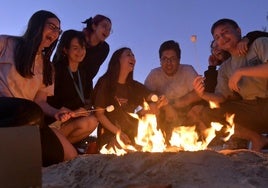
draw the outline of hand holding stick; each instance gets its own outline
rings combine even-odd
[[[111,105],[104,108],[95,109],[87,110],[83,110],[76,112],[68,112],[59,114],[59,118],[61,116],[67,115],[70,115],[70,113],[72,117],[84,116],[88,116],[90,112],[99,111],[106,110],[108,112],[112,112],[114,110],[114,106],[112,105]],[[61,120],[57,120],[48,126],[53,127],[57,129],[60,129],[61,125],[62,127],[62,122]]]
[[[156,103],[158,108],[162,108],[160,107],[167,105],[168,104],[168,100],[166,96],[164,95],[159,96],[154,94],[150,97],[150,99],[151,101]]]

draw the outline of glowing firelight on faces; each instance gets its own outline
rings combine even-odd
[[[115,146],[108,149],[107,150],[106,145],[102,147],[100,153],[105,154],[115,154],[119,156],[131,152],[141,151],[144,152],[166,152],[189,151],[194,151],[203,150],[207,149],[208,144],[211,142],[216,135],[216,131],[220,131],[224,126],[217,122],[212,122],[211,127],[206,129],[204,133],[205,138],[201,141],[197,132],[195,126],[179,126],[173,129],[171,138],[169,142],[172,147],[167,148],[167,144],[165,143],[165,139],[163,134],[161,130],[157,128],[157,123],[156,116],[152,114],[147,114],[141,117],[136,114],[130,114],[135,118],[139,120],[137,137],[136,135],[135,140],[135,145],[139,146],[139,150],[131,145],[125,145],[120,139],[120,132],[117,132],[116,139],[121,148]],[[226,116],[226,120],[229,124],[225,126],[225,133],[228,135],[222,140],[227,141],[234,133],[234,125],[233,121],[234,115]],[[145,104],[146,108],[149,106]]]

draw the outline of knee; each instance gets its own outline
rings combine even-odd
[[[71,147],[64,147],[64,161],[68,161],[73,159],[77,157],[78,155],[77,150],[76,152],[75,148]]]
[[[81,118],[79,122],[79,123],[76,124],[75,128],[78,129],[83,130],[85,132],[90,132],[97,128],[98,124],[98,122],[95,116],[88,116]]]

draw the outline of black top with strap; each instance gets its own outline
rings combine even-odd
[[[90,94],[93,90],[93,80],[99,70],[101,65],[103,64],[109,53],[110,49],[110,48],[108,43],[104,41],[96,46],[90,47],[92,46],[87,47],[87,52],[85,57],[82,63],[80,63],[79,67],[80,73],[83,72],[85,72],[86,80],[86,90],[90,90]]]
[[[114,111],[110,112],[105,112],[105,114],[112,123],[118,127],[125,133],[127,134],[132,141],[134,141],[134,137],[137,136],[137,130],[138,124],[138,120],[129,115],[129,113],[134,113],[134,111],[138,106],[142,106],[144,101],[149,95],[151,92],[142,84],[136,81],[132,81],[131,83],[125,84],[111,84],[108,78],[101,77],[98,81],[94,89],[94,93],[93,100],[94,106],[97,107],[105,108],[110,105],[114,105]],[[100,125],[99,125],[98,129],[103,131],[98,131],[99,133],[102,132],[102,133],[98,135],[99,145],[100,147],[105,144],[109,142],[114,135],[109,131]]]
[[[89,90],[86,90],[86,77],[84,72],[79,71],[75,72],[71,72],[68,67],[63,65],[59,62],[55,67],[55,83],[54,96],[49,98],[51,99],[47,101],[50,102],[48,103],[57,108],[66,107],[72,110],[76,110],[80,107],[84,107],[85,103],[82,98],[84,97],[84,99],[88,99],[90,95]]]

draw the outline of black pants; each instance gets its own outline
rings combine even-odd
[[[60,142],[57,137],[54,133],[48,126],[44,124],[44,114],[41,108],[35,103],[31,101],[24,99],[18,98],[0,97],[0,127],[28,126],[30,125],[34,126],[38,125],[40,128],[40,133],[42,152],[42,156],[43,166],[47,166],[61,162],[62,162],[64,157],[63,148]]]

